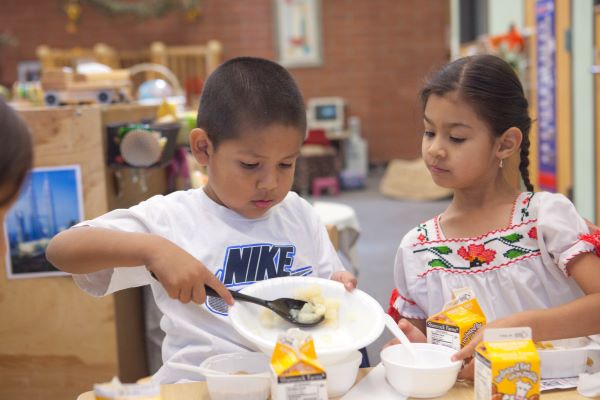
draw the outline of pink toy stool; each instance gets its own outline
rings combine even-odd
[[[338,195],[340,190],[338,181],[336,176],[329,176],[327,177],[315,177],[312,182],[312,193],[313,197],[319,197],[323,189],[329,189],[331,195]]]

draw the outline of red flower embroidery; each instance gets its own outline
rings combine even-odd
[[[484,245],[470,244],[467,251],[464,246],[459,249],[457,253],[464,259],[470,262],[470,267],[475,267],[480,266],[484,264],[488,264],[495,259],[496,251],[489,249],[485,249]]]
[[[425,234],[424,236],[422,232],[418,237],[417,239],[421,242],[425,241],[426,238]]]
[[[537,233],[537,229],[536,227],[532,227],[528,232],[528,236],[533,239],[537,239],[538,238]]]
[[[597,256],[600,256],[600,230],[596,230],[596,231],[590,234],[584,234],[580,235],[580,239],[588,243],[592,244],[595,248],[595,252]]]
[[[527,205],[531,199],[531,196],[527,196],[522,202],[523,205]]]

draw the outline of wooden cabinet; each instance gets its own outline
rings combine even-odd
[[[109,380],[117,374],[127,382],[145,374],[143,327],[141,312],[141,294],[139,290],[131,290],[102,298],[93,298],[77,288],[70,277],[55,277],[7,280],[3,259],[0,277],[0,399],[74,399],[77,394],[91,389],[93,383]],[[116,193],[112,171],[105,165],[105,124],[116,122],[137,122],[143,118],[153,118],[157,107],[130,105],[52,108],[39,108],[18,111],[32,130],[34,141],[34,165],[38,167],[79,164],[81,168],[85,219],[93,218],[115,208],[128,207],[152,195],[166,192],[165,169],[148,169],[146,176],[148,191],[143,193],[139,184],[130,184],[131,171],[123,171],[124,189],[120,196]]]

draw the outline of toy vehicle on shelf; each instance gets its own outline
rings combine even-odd
[[[115,70],[104,72],[83,73],[75,72],[70,68],[62,68],[60,69],[50,69],[43,72],[41,82],[44,93],[44,101],[47,106],[57,106],[65,104],[82,104],[89,103],[108,104],[116,102],[122,102],[131,100],[131,82],[129,70],[125,69]]]

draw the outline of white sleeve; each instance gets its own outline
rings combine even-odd
[[[580,235],[589,233],[588,227],[584,220],[577,212],[574,205],[562,194],[546,193],[540,193],[537,220],[537,235],[540,246],[544,246],[556,265],[562,270],[565,275],[568,275],[567,268],[570,261],[575,257],[580,254],[594,251],[594,246],[580,239]]]
[[[88,226],[128,232],[157,233],[161,224],[160,213],[156,206],[160,202],[152,201],[146,201],[127,209],[119,209],[112,211],[97,218],[79,223],[74,229],[81,226]],[[117,267],[86,274],[74,274],[73,278],[75,282],[81,289],[94,296],[104,296],[123,289],[151,284],[152,277],[144,265],[135,267]]]
[[[427,315],[412,297],[411,291],[407,281],[407,277],[410,270],[409,265],[412,253],[401,244],[398,249],[395,260],[394,269],[394,278],[396,291],[393,295],[390,306],[395,308],[398,313],[401,317],[415,319],[426,319]]]

